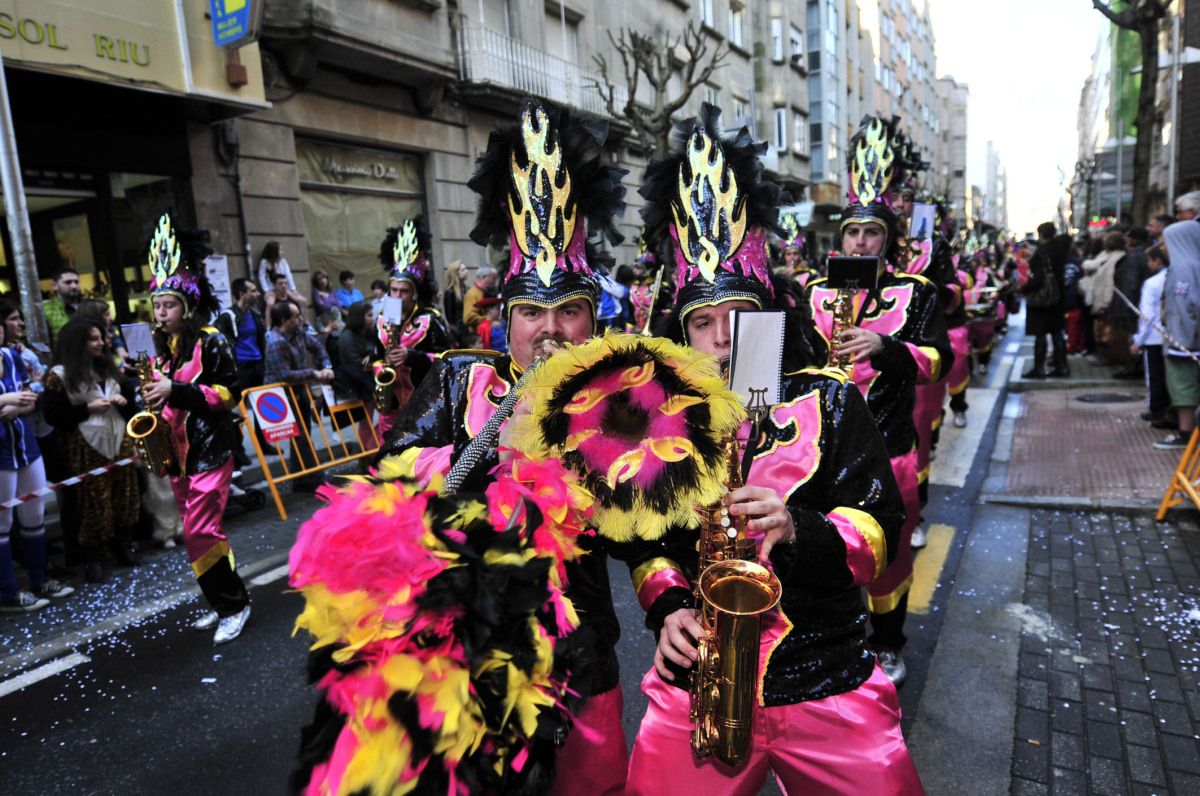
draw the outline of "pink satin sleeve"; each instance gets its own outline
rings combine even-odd
[[[209,408],[215,411],[221,411],[229,408],[229,405],[219,391],[207,385],[198,385],[202,393]]]
[[[676,569],[663,569],[647,577],[638,590],[638,599],[642,609],[648,612],[661,594],[670,588],[677,587],[691,589],[691,585],[683,573]]]
[[[829,513],[827,517],[837,530],[845,546],[846,552],[846,564],[852,576],[852,586],[861,586],[869,584],[881,574],[886,563],[886,549],[882,529],[868,514],[851,509],[843,510],[839,508]]]
[[[935,349],[916,345],[910,342],[904,342],[917,365],[917,373],[916,384],[929,384],[938,381],[941,376],[941,356]]]
[[[413,476],[419,483],[427,483],[433,475],[444,475],[449,472],[451,465],[451,457],[454,446],[448,445],[440,447],[420,449],[413,463]]]

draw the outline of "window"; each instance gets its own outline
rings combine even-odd
[[[705,85],[704,96],[705,101],[714,106],[718,107],[720,106],[719,97],[719,91],[716,87]]]
[[[741,98],[735,98],[733,106],[734,110],[734,119],[737,124],[747,124],[750,122],[748,105],[747,101]]]
[[[792,144],[794,153],[798,155],[808,155],[808,139],[807,135],[808,129],[806,120],[798,113],[793,112],[793,139]]]
[[[714,5],[713,0],[699,0],[699,13],[701,22],[710,27],[714,27]]]
[[[739,46],[743,46],[743,25],[744,11],[742,7],[735,4],[731,4],[729,38],[732,45]]]
[[[825,150],[819,138],[813,137],[814,143],[811,150],[811,177],[815,180],[820,180],[824,178],[826,173]]]
[[[775,17],[770,20],[771,27],[772,59],[777,62],[784,61],[783,22],[781,18]]]
[[[803,36],[802,32],[794,26],[790,26],[790,54],[792,63],[799,65],[803,64],[804,47]]]
[[[788,108],[776,108],[775,113],[774,140],[775,149],[781,151],[786,150],[787,144]]]

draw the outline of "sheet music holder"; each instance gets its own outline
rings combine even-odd
[[[837,290],[868,290],[873,292],[877,289],[878,283],[879,258],[874,256],[866,257],[835,256],[828,258],[826,287]]]
[[[156,354],[150,324],[143,322],[130,324],[121,324],[121,329],[129,356],[135,360],[143,353],[152,360]]]
[[[730,388],[741,397],[749,409],[764,409],[782,402],[782,388],[781,379],[783,364],[785,321],[784,312],[771,310],[734,311],[730,313],[731,352],[729,374]]]
[[[398,326],[403,323],[403,299],[396,297],[388,296],[383,298],[381,313],[387,325]]]
[[[914,203],[908,231],[908,238],[915,240],[925,240],[932,237],[936,220],[936,206],[929,203]]]

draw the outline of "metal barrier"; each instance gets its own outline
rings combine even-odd
[[[326,407],[332,428],[326,429],[326,418],[319,410],[323,400],[319,391],[314,394],[310,384],[275,383],[247,389],[243,393],[240,409],[245,419],[244,430],[252,442],[281,519],[286,521],[287,515],[278,488],[279,484],[318,474],[327,469],[372,455],[381,446],[378,431],[364,402],[359,400]],[[255,432],[255,414],[250,405],[255,396],[274,387],[285,390],[300,431],[299,435],[264,446]],[[289,445],[299,445],[299,467],[293,467],[287,460],[284,449]],[[325,446],[319,450],[313,440],[311,429],[314,419]],[[357,429],[364,418],[368,421],[363,425],[370,430],[370,439],[361,439]],[[302,402],[297,401],[297,390],[302,390],[307,404],[307,418]],[[274,469],[268,459],[272,454],[277,458]],[[352,437],[347,440],[347,429]]]

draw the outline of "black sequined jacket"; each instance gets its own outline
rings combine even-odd
[[[428,376],[420,383],[385,443],[379,458],[400,457],[392,461],[406,474],[423,481],[435,473],[446,473],[469,442],[486,424],[520,376],[520,370],[507,355],[477,351],[449,351],[435,360]],[[586,536],[579,541],[588,553],[568,566],[568,597],[573,601],[582,622],[578,632],[591,642],[596,662],[592,675],[586,682],[572,685],[595,695],[619,686],[619,673],[615,649],[619,636],[619,627],[613,607],[605,554],[596,541]],[[490,481],[489,473],[499,462],[494,444],[464,481],[461,490],[483,492]]]
[[[949,372],[953,359],[943,311],[935,285],[923,276],[886,272],[880,276],[877,293],[868,295],[868,291],[854,291],[854,307],[859,326],[881,336],[883,347],[867,361],[855,363],[850,370],[850,377],[864,395],[891,457],[901,456],[912,450],[916,442],[913,414],[916,384],[933,384]],[[809,331],[810,345],[815,361],[826,362],[833,325],[833,306],[838,292],[828,287],[826,278],[808,284],[806,301],[812,321]]]
[[[905,512],[882,439],[857,388],[838,372],[809,369],[785,377],[785,402],[774,407],[756,433],[751,434],[749,421],[744,423],[738,439],[750,439],[741,462],[747,485],[772,487],[784,498],[796,528],[796,541],[774,547],[769,558],[783,588],[777,615],[785,624],[759,673],[758,702],[766,706],[795,704],[853,690],[870,676],[875,660],[866,643],[866,612],[861,588],[882,574],[893,558]],[[658,635],[667,616],[681,608],[695,607],[692,585],[697,574],[697,529],[674,528],[656,542],[637,541],[610,545],[612,554],[628,562],[640,604],[647,612],[646,625]],[[673,684],[686,688],[689,678],[678,669]]]
[[[240,399],[234,353],[226,338],[211,327],[205,327],[188,351],[171,350],[166,357],[160,357],[156,365],[164,377],[172,380],[172,391],[161,414],[175,436],[176,448],[184,465],[182,474],[191,475],[218,469],[230,458],[235,447],[242,444],[241,435],[234,422],[232,411]]]

